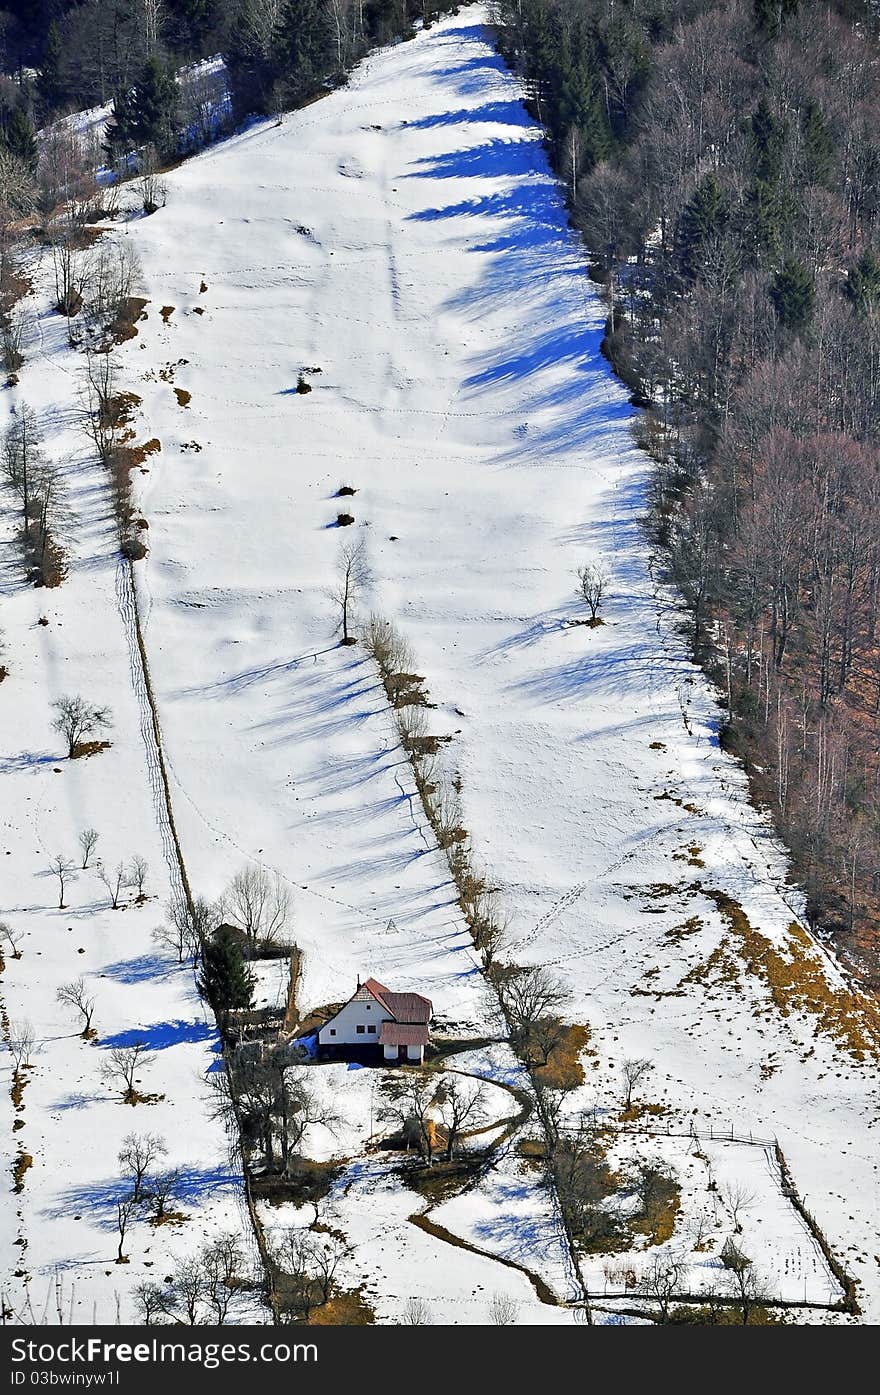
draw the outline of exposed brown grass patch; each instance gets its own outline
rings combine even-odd
[[[123,1102],[134,1107],[139,1104],[154,1105],[165,1099],[165,1095],[158,1093],[144,1093],[132,1088],[123,1097]]]
[[[701,856],[702,850],[699,845],[693,844],[673,854],[673,860],[686,862],[690,866],[692,866],[703,869],[706,865]]]
[[[374,1311],[364,1296],[363,1288],[335,1293],[326,1302],[311,1312],[307,1325],[369,1325],[375,1323],[375,1315]]]
[[[535,1080],[546,1088],[569,1090],[584,1084],[585,1076],[581,1058],[583,1053],[588,1051],[591,1034],[589,1026],[580,1024],[573,1024],[566,1027],[561,1041],[554,1048],[545,1066],[535,1068],[532,1073]]]
[[[178,401],[178,405],[182,408],[187,408],[193,395],[185,389],[176,386],[173,390]]]
[[[141,445],[130,448],[128,452],[129,460],[129,468],[141,467],[145,460],[155,454],[161,452],[161,442],[156,438],[152,438]]]
[[[141,297],[127,297],[120,303],[116,316],[109,326],[110,341],[101,348],[106,352],[115,344],[121,344],[137,336],[138,332],[136,324],[139,320],[146,318],[145,311],[148,301]]]
[[[275,1206],[291,1202],[297,1205],[314,1204],[328,1195],[334,1183],[343,1174],[345,1160],[317,1161],[305,1158],[298,1158],[289,1178],[276,1174],[261,1174],[250,1179],[254,1197]]]
[[[71,759],[78,759],[87,758],[111,747],[112,743],[105,740],[94,740],[92,741],[80,742],[75,744]]]
[[[670,1240],[674,1232],[676,1220],[681,1208],[681,1188],[674,1178],[658,1172],[654,1172],[651,1198],[639,1215],[630,1218],[629,1225],[634,1232],[644,1234],[648,1239],[648,1245],[658,1245]]]
[[[10,1090],[10,1097],[16,1109],[20,1109],[23,1104],[23,1098],[24,1090],[27,1080],[22,1071],[18,1070],[14,1072],[12,1086]]]
[[[14,1184],[13,1188],[14,1192],[19,1193],[23,1191],[24,1187],[24,1180],[27,1170],[33,1166],[33,1160],[32,1156],[22,1150],[18,1155],[12,1169],[12,1172]]]
[[[754,928],[739,903],[721,891],[708,888],[703,893],[715,903],[731,933],[730,942],[745,964],[748,973],[763,981],[779,1014],[784,1017],[797,1009],[814,1017],[816,1031],[832,1038],[860,1062],[869,1056],[880,1060],[880,1006],[845,987],[832,984],[821,955],[806,930],[796,922],[790,923],[787,933],[787,954],[782,953],[763,935]]]
[[[157,1228],[164,1225],[179,1226],[188,1222],[189,1218],[185,1213],[178,1211],[166,1211],[160,1216],[155,1216],[150,1218],[148,1222],[152,1227]]]
[[[484,1159],[482,1154],[473,1153],[469,1155],[460,1156],[448,1162],[444,1160],[435,1161],[431,1167],[407,1167],[404,1171],[404,1179],[408,1187],[428,1199],[433,1207],[462,1193],[477,1178]]]
[[[684,940],[700,932],[704,927],[701,919],[695,915],[682,922],[665,930],[663,936],[666,942],[672,944],[679,944]]]
[[[163,321],[166,325],[168,324],[171,316],[174,312],[175,306],[165,306],[161,307],[160,314]]]

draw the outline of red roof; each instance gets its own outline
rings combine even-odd
[[[394,1018],[397,1023],[428,1025],[432,1014],[432,1004],[430,1000],[418,994],[393,992],[373,978],[368,978],[363,984],[356,997],[363,994],[363,990],[369,992]]]
[[[386,1021],[381,1024],[379,1034],[379,1041],[381,1045],[398,1046],[425,1046],[428,1042],[428,1030],[427,1025]]]

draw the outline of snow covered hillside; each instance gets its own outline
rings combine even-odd
[[[345,88],[275,124],[260,124],[171,172],[167,207],[124,228],[138,250],[150,303],[138,335],[119,351],[127,387],[142,399],[137,431],[162,443],[137,485],[151,552],[134,567],[180,841],[195,892],[213,898],[248,860],[279,873],[294,892],[305,1009],[348,998],[359,974],[429,996],[444,1027],[461,1038],[501,1036],[503,1024],[463,923],[444,856],[433,845],[375,668],[360,646],[338,646],[332,600],[340,544],[365,539],[371,578],[359,610],[379,612],[405,631],[433,702],[431,731],[452,738],[443,759],[460,774],[466,829],[511,922],[512,959],[553,966],[571,989],[568,1019],[590,1028],[585,1084],[566,1097],[568,1117],[596,1106],[618,1121],[623,1061],[651,1060],[631,1131],[614,1139],[613,1164],[662,1158],[681,1183],[680,1221],[662,1245],[684,1255],[691,1293],[712,1277],[724,1237],[734,1227],[775,1296],[819,1305],[835,1303],[841,1289],[781,1184],[774,1138],[837,1257],[856,1276],[865,1317],[880,1318],[875,1144],[877,1029],[835,965],[803,933],[781,850],[749,802],[743,773],[718,750],[718,701],[685,657],[674,600],[655,584],[642,531],[648,463],[632,444],[626,395],[598,353],[604,315],[516,80],[495,54],[483,7],[474,6],[367,60]],[[159,869],[161,852],[107,524],[83,540],[70,580],[52,595],[15,592],[6,626],[11,674],[1,688],[9,900],[58,981],[70,976],[83,924],[108,1030],[198,1018],[191,982],[151,964],[144,944],[150,910],[105,911],[84,872],[68,912],[51,911],[46,855],[88,823]],[[572,1321],[572,1311],[541,1300],[541,1284],[488,1255],[528,1268],[562,1300],[579,1297],[553,1201],[511,1146],[478,1187],[437,1207],[431,1218],[469,1251],[411,1221],[416,1201],[364,1145],[374,1126],[368,1072],[333,1067],[323,1082],[346,1116],[324,1154],[350,1160],[326,1206],[353,1243],[345,1275],[366,1292],[379,1321],[397,1321],[414,1290],[443,1322],[485,1322],[488,1296],[509,1293],[525,1322]],[[95,1263],[100,1219],[77,1221],[50,1164],[100,1136],[103,1161],[77,1164],[93,1189],[112,1171],[120,1104],[77,1099],[71,1052],[99,1053],[68,1038],[28,946],[2,980],[9,1016],[31,1016],[44,1044],[26,1092],[23,1141],[43,1146],[20,1197],[31,1267]],[[87,686],[116,709],[112,749],[56,776],[47,696]],[[148,1083],[177,1102],[176,1143],[223,1160],[221,1140],[191,1082],[211,1043],[180,1036],[180,1084]],[[603,624],[589,628],[576,595],[578,567],[600,558],[612,573]],[[23,371],[60,399],[57,447],[67,449],[61,348],[47,344],[48,366]],[[507,1047],[496,1043],[479,1058],[497,1090],[525,1082]],[[600,1256],[583,1263],[591,1293],[616,1287]],[[102,488],[80,452],[70,475],[83,491]],[[146,988],[123,995],[126,960],[142,964]],[[739,1189],[750,1198],[735,1219],[718,1200]],[[65,1226],[36,1239],[37,1218],[64,1214]],[[264,1210],[266,1227],[309,1222]],[[223,1206],[221,1178],[199,1204]]]

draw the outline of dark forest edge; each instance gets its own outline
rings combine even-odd
[[[499,47],[528,83],[530,111],[545,127],[548,149],[610,305],[603,349],[643,410],[636,437],[654,460],[649,526],[685,603],[690,649],[722,694],[721,743],[743,760],[756,799],[769,808],[788,847],[814,930],[832,937],[874,989],[880,984],[880,742],[880,411],[880,73],[877,6],[768,0],[498,0]]]
[[[105,152],[110,163],[143,146],[154,147],[163,163],[191,153],[250,116],[282,113],[344,82],[354,64],[373,47],[413,35],[416,20],[427,26],[454,6],[447,0],[6,0],[0,6],[0,157],[13,158],[35,172],[40,153],[34,133],[64,115],[114,103]],[[193,66],[220,54],[226,69],[219,77]]]

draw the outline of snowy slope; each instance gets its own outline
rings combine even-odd
[[[24,402],[35,412],[43,428],[45,455],[63,471],[68,500],[69,577],[58,589],[38,590],[23,585],[16,515],[4,495],[0,534],[3,638],[8,675],[0,686],[0,915],[21,937],[19,959],[4,944],[0,999],[11,1023],[31,1022],[37,1042],[17,1119],[10,1097],[11,1061],[0,1056],[3,1175],[7,1193],[0,1223],[3,1294],[19,1321],[63,1322],[136,1320],[129,1296],[136,1283],[166,1274],[175,1256],[193,1250],[219,1230],[234,1230],[252,1245],[238,1170],[229,1164],[225,1129],[209,1115],[207,1074],[216,1067],[219,1041],[187,969],[158,949],[151,935],[178,880],[160,793],[155,752],[134,645],[128,575],[120,560],[109,492],[78,419],[81,359],[67,347],[65,322],[51,310],[51,270],[39,257],[33,261],[35,330],[18,386],[5,390],[2,429]],[[128,1266],[117,1266],[116,1199],[126,1189],[116,1161],[121,1142],[130,1132],[158,1134],[169,1146],[163,1165],[181,1170],[181,1225],[154,1228],[142,1219],[131,1226],[125,1243]],[[111,708],[110,750],[70,762],[53,725],[52,701],[73,692]],[[125,1106],[101,1076],[109,1049],[146,1040],[154,1058],[141,1074],[141,1091],[162,1097],[152,1104]],[[100,857],[110,872],[137,853],[150,864],[142,905],[128,889],[115,912],[93,864]],[[95,1042],[82,1041],[77,1014],[56,1001],[57,988],[82,976],[95,1002]],[[48,862],[58,852],[80,867],[79,831],[91,826],[101,835],[90,865],[69,878],[63,910]],[[11,1169],[22,1151],[32,1159],[19,1194],[12,1193]]]
[[[153,551],[143,574],[151,608],[148,631],[185,840],[209,893],[244,852],[283,870],[298,887],[299,936],[308,950],[306,995],[313,1003],[337,996],[358,967],[431,993],[442,1010],[473,1017],[474,980],[456,978],[436,950],[443,934],[460,965],[448,879],[411,824],[406,768],[394,746],[373,672],[358,652],[333,649],[329,602],[337,545],[335,489],[351,483],[357,532],[369,539],[373,606],[406,628],[463,777],[467,826],[517,925],[517,957],[555,964],[576,990],[571,1016],[592,1026],[599,1062],[581,1102],[612,1102],[622,1058],[648,1054],[655,1063],[650,1096],[701,1128],[779,1137],[809,1204],[865,1285],[875,1285],[876,1175],[869,1125],[875,1113],[874,1071],[816,1028],[809,1012],[781,1016],[760,976],[735,967],[738,987],[678,980],[707,961],[726,931],[716,893],[735,898],[757,930],[784,953],[797,902],[785,888],[785,858],[747,802],[744,777],[717,749],[717,703],[685,658],[670,598],[657,594],[639,527],[647,465],[630,441],[626,399],[597,352],[603,316],[517,88],[473,10],[365,63],[347,88],[275,127],[259,127],[174,173],[168,209],[135,229],[154,303],[175,306],[166,326],[153,315],[127,359],[164,453],[143,489]],[[611,564],[614,582],[603,628],[572,627],[577,566],[600,554]],[[183,410],[165,382],[143,383],[139,360],[181,362],[174,381],[193,395]],[[317,369],[309,396],[292,393],[301,369]],[[696,935],[678,943],[669,929],[695,915]],[[381,930],[390,915],[400,937],[389,945]]]
[[[785,884],[785,856],[748,802],[744,776],[717,748],[718,707],[676,636],[674,599],[656,589],[640,528],[648,465],[631,444],[627,399],[597,351],[604,317],[516,82],[496,56],[478,6],[362,64],[349,86],[275,125],[259,125],[170,173],[168,207],[127,227],[143,262],[151,305],[138,337],[121,351],[129,386],[143,398],[141,432],[163,443],[140,486],[152,552],[136,572],[179,829],[195,891],[213,897],[248,858],[279,872],[294,890],[307,1007],[346,997],[359,973],[430,995],[439,1015],[462,1033],[498,1030],[494,1001],[477,971],[443,858],[432,847],[376,675],[360,648],[337,648],[329,598],[340,542],[366,538],[373,577],[365,603],[405,629],[433,700],[432,729],[453,735],[449,759],[461,773],[467,828],[513,922],[516,959],[553,964],[573,990],[570,1015],[593,1031],[587,1083],[569,1105],[616,1109],[621,1061],[645,1055],[655,1063],[647,1091],[674,1136],[649,1145],[678,1170],[689,1213],[716,1204],[687,1137],[730,1132],[755,1142],[704,1145],[715,1172],[755,1193],[743,1232],[776,1293],[823,1303],[838,1296],[823,1259],[782,1195],[764,1140],[778,1136],[802,1195],[862,1285],[867,1316],[880,1314],[875,1149],[876,1071],[813,1013],[770,993],[766,945],[788,962],[799,901]],[[356,1246],[349,1268],[385,1321],[398,1319],[413,1278],[447,1321],[485,1321],[484,1291],[513,1291],[526,1322],[571,1316],[538,1303],[524,1276],[429,1236],[406,1220],[413,1200],[361,1158],[330,1202]],[[468,1242],[536,1269],[565,1298],[571,1284],[552,1206],[511,1154],[475,1194],[446,1203],[436,1218]],[[603,627],[574,626],[576,567],[602,555],[614,574]],[[823,959],[814,974],[848,1011],[839,970]],[[354,528],[334,526],[340,507],[351,507]],[[358,491],[342,504],[333,496],[344,483]],[[593,1265],[590,1288],[609,1280]],[[339,1088],[358,1093],[356,1071]],[[294,392],[302,372],[313,391]]]

